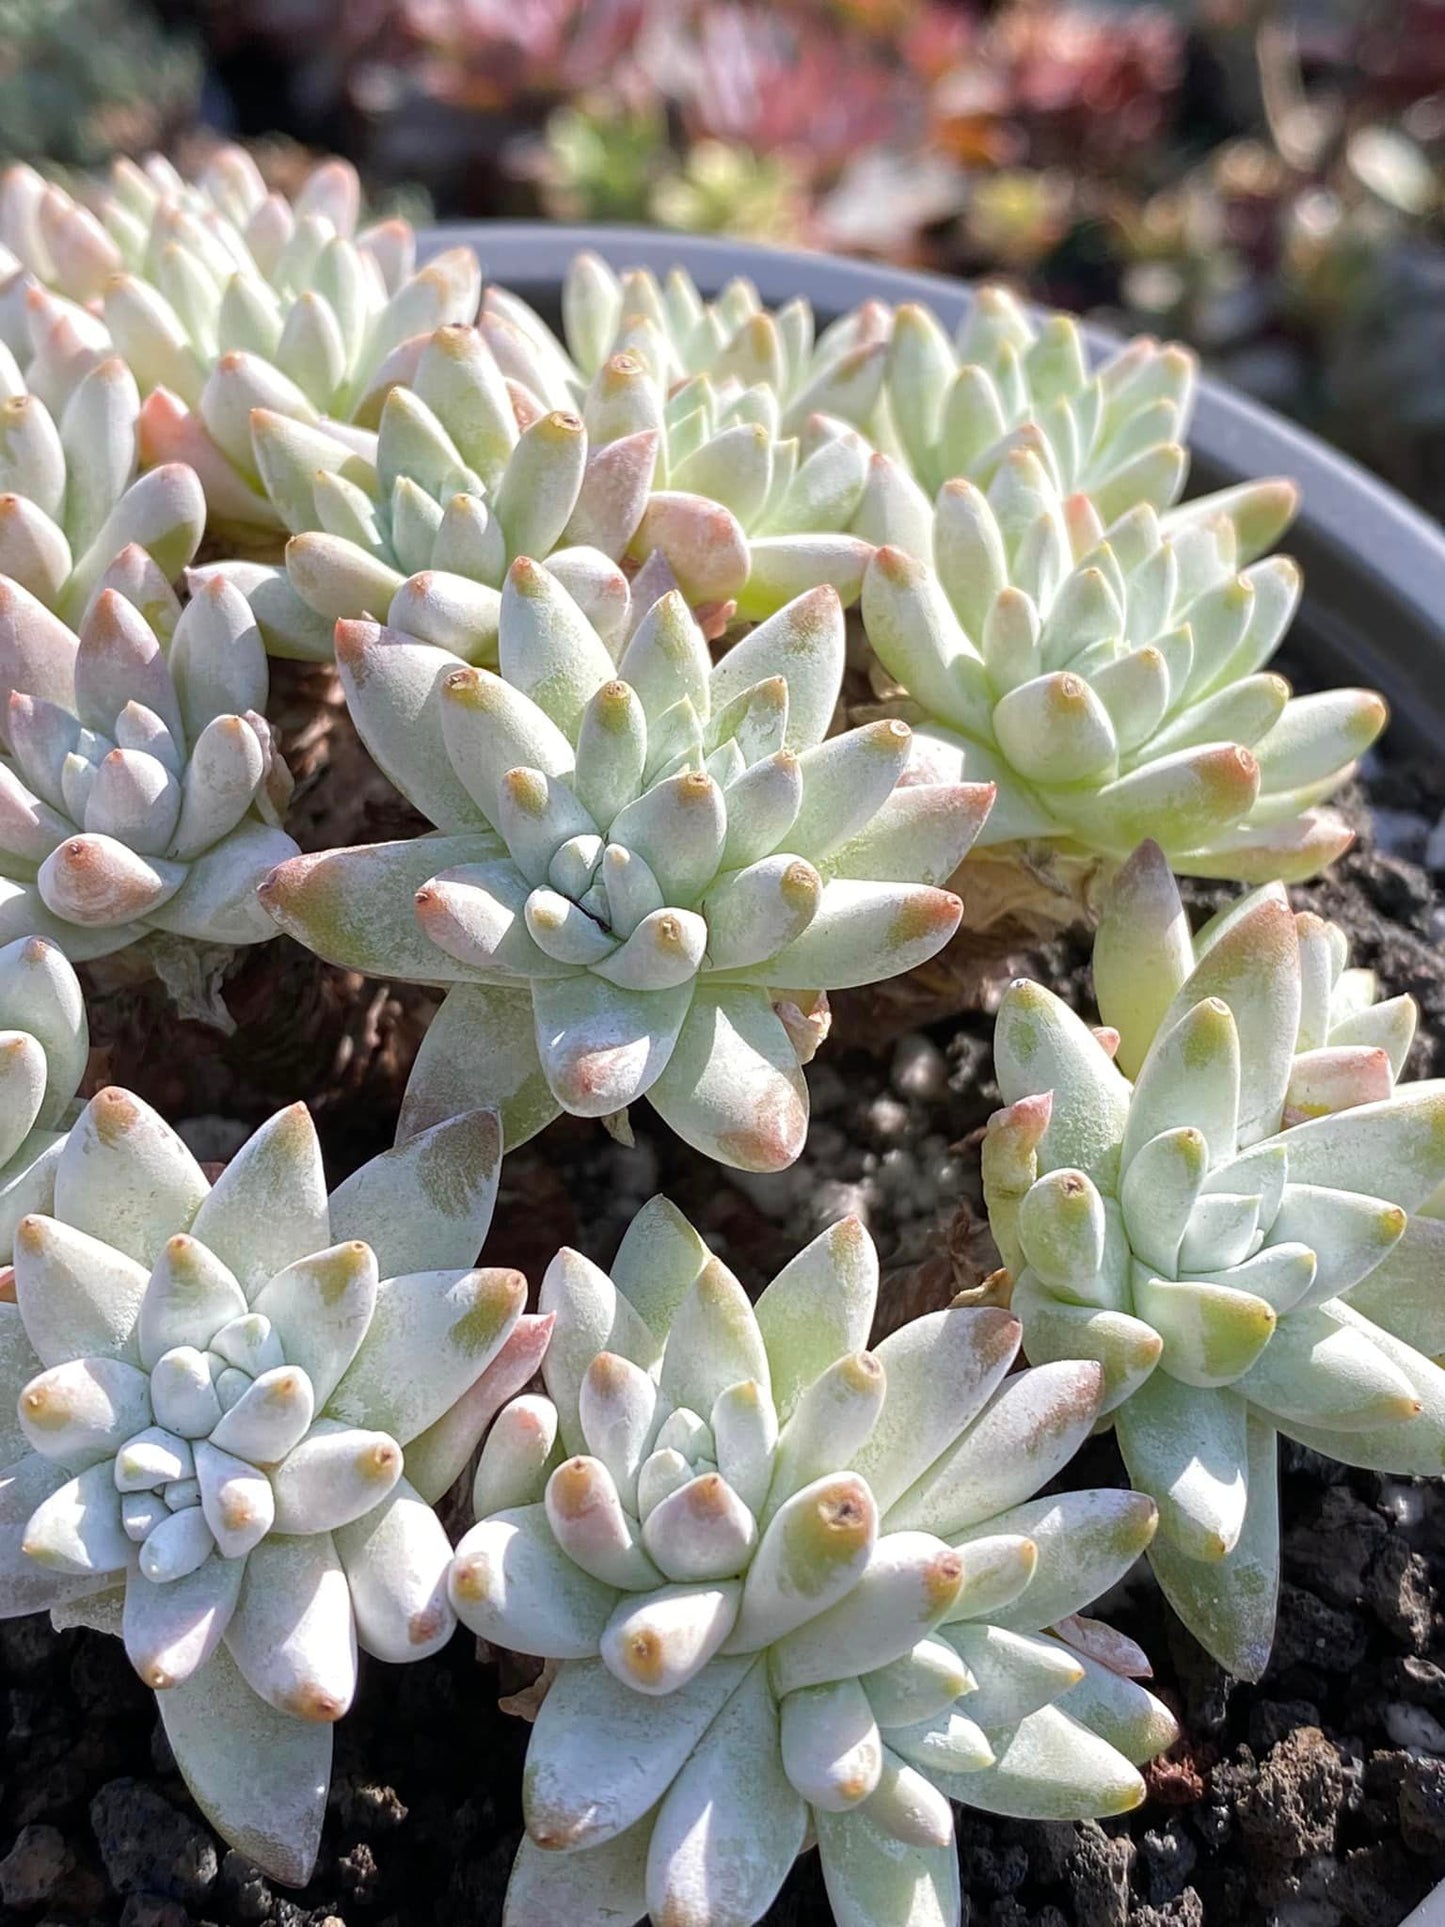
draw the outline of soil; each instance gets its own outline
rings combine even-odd
[[[1133,1816],[1100,1825],[1019,1824],[961,1811],[960,1846],[970,1927],[1397,1927],[1445,1871],[1445,1487],[1349,1470],[1287,1445],[1283,1452],[1284,1583],[1274,1661],[1258,1687],[1233,1684],[1168,1615],[1146,1570],[1130,1576],[1101,1610],[1153,1655],[1156,1687],[1181,1719],[1181,1743],[1150,1771],[1152,1798]],[[201,1822],[173,1766],[152,1703],[114,1640],[30,1619],[0,1624],[0,1683],[7,1699],[0,1776],[0,1922],[5,1927],[251,1927],[496,1927],[520,1826],[519,1781],[528,1728],[496,1705],[529,1677],[460,1635],[442,1655],[409,1669],[365,1665],[355,1710],[338,1726],[335,1773],[319,1871],[304,1893],[278,1891]],[[982,1215],[976,1135],[994,1105],[987,1006],[1009,976],[1026,969],[1088,1009],[1087,944],[1069,936],[996,960],[974,984],[982,1009],[891,1036],[864,994],[837,1000],[838,1040],[810,1068],[815,1120],[804,1159],[791,1174],[725,1182],[638,1107],[633,1148],[572,1119],[509,1158],[488,1251],[539,1276],[553,1248],[568,1240],[605,1262],[637,1204],[665,1187],[752,1289],[841,1211],[864,1215],[885,1259],[882,1327],[977,1283],[995,1263]],[[1445,1073],[1445,913],[1425,847],[1445,804],[1445,774],[1395,762],[1375,764],[1349,802],[1363,830],[1357,849],[1296,899],[1337,919],[1392,991],[1409,990],[1423,1007],[1412,1075]],[[381,1042],[370,1032],[351,1050],[351,1083],[323,1060],[314,1075],[338,1172],[379,1148],[389,1128],[406,1048],[399,1017]],[[229,1101],[226,1044],[213,1045],[204,1077],[157,1053],[134,1018],[130,1053],[157,1085],[196,1110],[184,1127],[201,1156],[225,1157],[228,1132],[265,1094]],[[829,1917],[814,1856],[800,1862],[767,1920],[775,1927],[822,1927]],[[1113,1442],[1097,1439],[1067,1472],[1071,1485],[1121,1481]],[[296,964],[272,954],[254,981],[275,987]],[[1190,891],[1201,913],[1221,894],[1210,886]],[[870,1052],[846,1041],[871,1034],[887,1040]]]

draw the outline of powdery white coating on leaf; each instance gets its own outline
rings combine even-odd
[[[159,1703],[167,1737],[190,1792],[207,1818],[241,1851],[285,1885],[303,1886],[314,1868],[330,1778],[332,1735],[330,1726],[296,1720],[276,1711],[250,1689],[223,1646],[201,1674],[161,1695]]]

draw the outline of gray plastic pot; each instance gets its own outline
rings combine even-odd
[[[1294,478],[1303,491],[1302,511],[1286,542],[1305,570],[1304,601],[1290,638],[1290,655],[1307,664],[1316,682],[1362,681],[1387,695],[1394,715],[1392,738],[1402,749],[1445,749],[1445,532],[1390,488],[1319,440],[1219,381],[1201,382],[1192,434],[1191,492],[1199,492],[1276,473]],[[684,267],[707,295],[736,275],[748,276],[769,306],[804,295],[823,323],[867,298],[928,303],[951,329],[972,298],[967,284],[948,278],[822,255],[648,229],[497,222],[438,226],[422,237],[423,255],[463,241],[477,249],[486,276],[521,295],[555,322],[559,318],[561,278],[574,252],[591,247],[615,266]],[[1102,350],[1108,338],[1096,331],[1091,340]]]

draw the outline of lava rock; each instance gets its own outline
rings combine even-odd
[[[191,1927],[191,1917],[183,1907],[171,1900],[159,1899],[152,1895],[135,1894],[128,1898],[120,1916],[120,1927]]]
[[[1388,1688],[1402,1699],[1427,1707],[1438,1715],[1445,1714],[1445,1670],[1430,1660],[1411,1654],[1391,1666],[1387,1678]]]
[[[1251,1708],[1249,1718],[1249,1742],[1256,1755],[1263,1755],[1293,1731],[1308,1726],[1319,1726],[1321,1722],[1320,1710],[1312,1702],[1301,1700],[1276,1701],[1263,1699]]]
[[[44,1766],[38,1761],[27,1760],[26,1778],[16,1789],[16,1801],[9,1817],[19,1828],[84,1799],[88,1787],[94,1783],[85,1763],[73,1752],[66,1757]]]
[[[1433,1884],[1418,1862],[1392,1845],[1376,1845],[1350,1853],[1336,1869],[1330,1890],[1331,1898],[1351,1927],[1380,1927],[1380,1923],[1403,1920]]]
[[[273,1918],[274,1896],[262,1870],[238,1851],[229,1850],[221,1862],[216,1898],[224,1903],[225,1911],[239,1923],[261,1922]]]
[[[1346,1486],[1333,1486],[1325,1492],[1317,1512],[1288,1533],[1286,1542],[1294,1573],[1331,1602],[1345,1606],[1358,1602],[1364,1589],[1366,1572],[1390,1540],[1390,1530],[1385,1520]]]
[[[193,1906],[205,1900],[218,1876],[219,1860],[214,1840],[202,1826],[176,1809],[152,1788],[134,1779],[121,1778],[104,1785],[90,1803],[90,1822],[107,1873],[117,1893],[128,1896],[145,1895]]]
[[[1054,1906],[1045,1906],[1040,1912],[1033,1912],[1011,1896],[1005,1896],[993,1906],[977,1927],[1070,1927],[1066,1917]]]
[[[1281,1587],[1273,1664],[1277,1673],[1292,1665],[1304,1665],[1325,1673],[1352,1673],[1360,1666],[1367,1649],[1367,1630],[1358,1615],[1334,1608],[1304,1589],[1287,1583]]]
[[[331,1802],[345,1827],[365,1835],[380,1834],[393,1831],[406,1820],[408,1809],[392,1787],[347,1777],[332,1788]]]
[[[1130,1914],[1130,1927],[1205,1927],[1206,1915],[1202,1898],[1193,1887],[1188,1887],[1183,1892],[1160,1907],[1150,1905],[1143,1907]]]
[[[1170,1902],[1181,1896],[1198,1860],[1197,1848],[1181,1821],[1175,1820],[1163,1829],[1151,1829],[1144,1834],[1139,1846],[1139,1857],[1143,1864],[1146,1899],[1156,1906]]]
[[[1255,1782],[1240,1795],[1237,1810],[1239,1824],[1252,1856],[1272,1867],[1288,1866],[1308,1856],[1332,1849],[1348,1785],[1345,1761],[1318,1727],[1305,1727],[1281,1740],[1261,1764]]]
[[[63,1835],[56,1828],[46,1825],[28,1825],[21,1830],[11,1850],[0,1863],[0,1896],[8,1907],[25,1908],[36,1906],[53,1892],[70,1865],[72,1857]]]
[[[1418,1853],[1437,1855],[1445,1853],[1445,1760],[1408,1757],[1402,1771],[1399,1795],[1399,1810],[1401,1833],[1407,1847]]]
[[[1130,1874],[1136,1851],[1133,1841],[1126,1836],[1110,1836],[1094,1821],[1080,1823],[1075,1849],[1069,1864],[1077,1927],[1125,1927],[1128,1919]]]
[[[336,1874],[344,1893],[359,1904],[367,1904],[373,1899],[379,1876],[376,1860],[370,1847],[364,1842],[358,1842],[337,1857]]]
[[[1033,1878],[1046,1885],[1056,1884],[1066,1877],[1068,1864],[1076,1843],[1076,1830],[1073,1823],[1039,1821],[1015,1824],[1023,1835],[1028,1850]]]
[[[964,1880],[970,1892],[982,1900],[1015,1893],[1024,1883],[1029,1873],[1029,1854],[1021,1841],[1006,1842],[993,1827],[986,1834],[981,1826],[970,1826],[962,1832],[960,1854]]]
[[[1419,1656],[1430,1648],[1434,1614],[1434,1602],[1425,1561],[1401,1538],[1390,1538],[1383,1544],[1370,1569],[1365,1588],[1365,1598],[1383,1626]]]

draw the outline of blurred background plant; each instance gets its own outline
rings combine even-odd
[[[155,14],[129,0],[0,0],[0,155],[61,167],[92,167],[117,154],[168,144],[196,117],[202,90],[202,62],[189,35],[167,30]]]
[[[376,198],[447,218],[509,216],[635,222],[842,250],[969,275],[1003,274],[1034,295],[1122,326],[1182,335],[1222,373],[1356,453],[1436,511],[1445,503],[1445,0],[148,0],[0,0],[0,151],[69,166],[158,143],[173,149],[209,129],[250,139],[278,135],[355,158]],[[284,175],[288,150],[270,145],[266,165]]]

